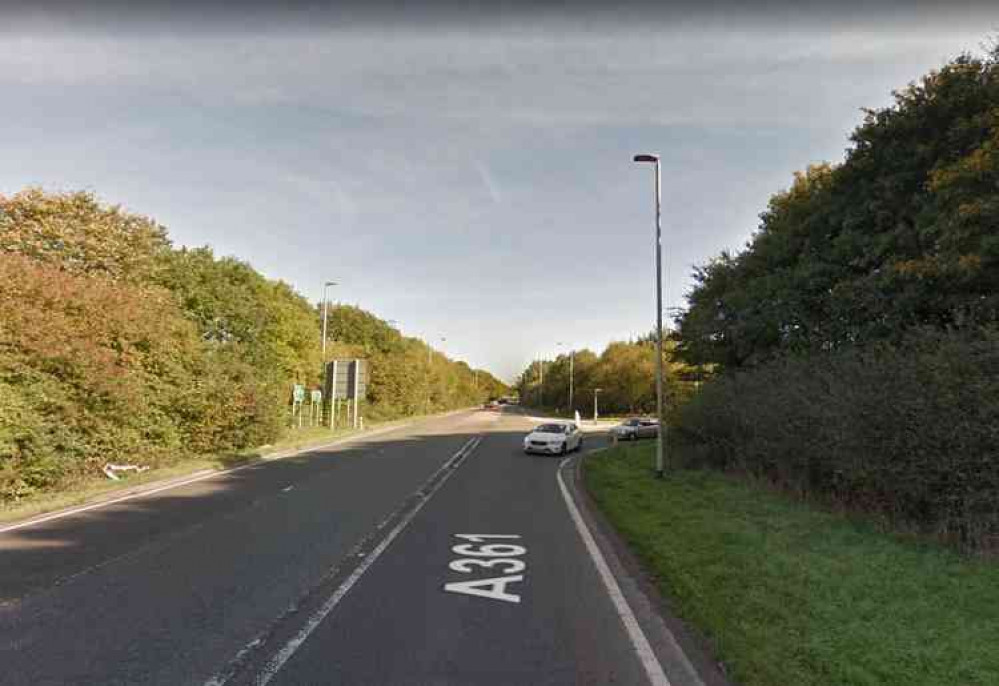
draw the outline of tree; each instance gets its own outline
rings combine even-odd
[[[34,187],[8,197],[0,195],[0,253],[16,255],[56,265],[62,270],[77,274],[99,274],[113,279],[144,280],[156,272],[159,260],[170,248],[165,229],[148,218],[126,212],[118,206],[102,206],[91,192],[47,193]]]
[[[895,94],[893,106],[869,112],[851,137],[852,147],[840,166],[819,165],[795,176],[792,187],[773,196],[753,238],[739,255],[724,254],[695,270],[689,309],[680,320],[681,352],[690,363],[715,363],[729,367],[751,367],[786,353],[825,351],[882,340],[899,340],[910,329],[929,326],[940,329],[982,325],[999,319],[996,270],[999,242],[994,236],[999,120],[999,48],[984,59],[963,56]]]

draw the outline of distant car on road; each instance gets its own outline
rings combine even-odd
[[[576,423],[555,423],[543,424],[537,427],[524,438],[523,447],[525,453],[536,453],[562,455],[572,451],[581,449],[583,442],[582,433]]]
[[[658,421],[654,419],[636,418],[630,418],[612,429],[611,432],[618,440],[637,440],[641,438],[657,437],[659,429]]]

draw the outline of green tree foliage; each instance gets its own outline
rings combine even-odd
[[[245,263],[233,258],[215,258],[211,250],[205,247],[173,251],[164,260],[157,281],[175,293],[187,315],[196,322],[204,340],[215,348],[230,349],[267,379],[282,383],[290,382],[316,383],[321,366],[320,355],[317,345],[315,311],[308,301],[283,282],[269,280]]]
[[[473,369],[463,362],[454,362],[417,339],[404,336],[388,323],[357,307],[338,305],[330,308],[328,314],[328,359],[362,357],[370,362],[370,379],[367,399],[372,403],[367,415],[379,418],[410,415],[427,411],[439,411],[470,406],[507,393],[507,386],[486,371]]]
[[[900,343],[881,342],[863,347],[849,347],[822,355],[790,356],[751,368],[731,371],[712,381],[679,410],[679,432],[705,463],[717,468],[762,477],[792,492],[883,515],[895,524],[922,529],[971,548],[994,547],[999,539],[999,438],[999,334],[996,329],[941,332],[930,329],[910,332]]]
[[[719,363],[723,372],[679,411],[679,431],[709,465],[758,475],[790,490],[878,513],[908,527],[917,526],[974,548],[994,547],[999,534],[999,439],[997,435],[999,278],[999,48],[985,58],[961,57],[895,94],[893,106],[868,112],[842,165],[818,165],[796,175],[791,188],[772,197],[755,236],[739,255],[723,254],[697,270],[687,313],[681,318],[681,350],[687,361]]]
[[[287,427],[291,384],[318,385],[322,368],[319,310],[283,282],[269,280],[241,260],[215,257],[210,248],[172,249],[165,230],[149,219],[101,204],[89,193],[51,194],[33,188],[0,200],[0,500],[20,498],[98,472],[106,461],[156,465],[188,454],[232,451],[272,441]],[[370,361],[371,379],[364,415],[375,419],[468,406],[505,392],[505,386],[491,375],[433,352],[428,364],[427,347],[359,308],[337,307],[331,311],[328,357],[362,357]]]
[[[930,326],[939,328],[979,325],[999,320],[999,240],[995,232],[999,193],[999,50],[984,58],[964,56],[896,93],[893,106],[869,112],[851,137],[852,146],[841,166],[818,165],[796,175],[791,188],[773,197],[752,240],[739,255],[724,254],[696,270],[689,310],[681,319],[682,349],[688,360],[735,367],[752,366],[787,352],[826,351],[877,340],[898,340],[908,328]]]
[[[522,402],[531,405],[578,411],[582,414],[592,410],[594,389],[600,388],[599,405],[601,414],[640,413],[654,413],[656,406],[655,379],[656,354],[654,336],[650,335],[637,341],[629,342],[611,342],[599,357],[589,350],[576,351],[572,361],[574,394],[573,405],[570,409],[568,394],[570,366],[570,355],[564,354],[549,362],[532,362],[519,378],[517,386]],[[674,341],[664,340],[663,358],[664,364],[664,412],[675,406],[692,391],[695,377],[692,368],[677,359]]]
[[[147,218],[126,212],[117,206],[111,207],[102,206],[93,194],[85,192],[50,194],[37,189],[29,189],[8,197],[0,196],[0,253],[19,255],[56,265],[62,270],[77,274],[97,274],[116,279],[145,280],[155,273],[159,258],[170,251],[165,229]]]
[[[252,439],[255,382],[250,377],[235,385],[222,364],[205,353],[193,324],[186,318],[169,292],[156,286],[122,285],[104,275],[85,277],[16,255],[0,256],[0,498],[19,497],[68,478],[95,471],[107,461],[137,460],[153,465],[183,450],[207,451],[229,448]],[[226,403],[238,403],[244,410],[237,418],[222,411]]]

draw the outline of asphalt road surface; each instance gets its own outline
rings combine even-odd
[[[515,414],[478,411],[452,415],[289,458],[271,461],[145,496],[0,533],[0,684],[195,684],[664,684],[682,686],[718,683],[715,676],[691,663],[598,534],[588,534],[584,504],[573,505],[572,464],[555,457],[527,456],[519,448],[530,421]],[[587,450],[600,442],[591,435]]]

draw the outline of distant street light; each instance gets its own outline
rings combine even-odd
[[[574,413],[573,394],[573,387],[574,383],[573,379],[574,375],[574,349],[570,349],[569,353],[570,357],[569,376],[569,409],[570,413]],[[564,346],[567,344],[559,342],[555,345]]]
[[[336,412],[335,399],[335,392],[336,378],[331,385],[328,378],[326,350],[327,340],[328,300],[327,291],[329,287],[337,285],[337,283],[332,281],[326,281],[323,287],[323,310],[322,333],[322,371],[323,391],[327,393],[330,397],[327,399],[330,404],[330,429],[334,429]]]
[[[329,287],[338,285],[337,282],[329,281],[324,283],[323,292],[323,310],[322,333],[322,360],[325,375],[326,356],[327,334],[328,303],[327,290]]]
[[[656,457],[656,475],[661,478],[664,472],[663,435],[666,430],[666,424],[663,419],[663,397],[662,326],[662,280],[661,257],[661,167],[659,155],[640,154],[634,156],[633,161],[637,163],[652,163],[654,167],[655,205],[655,254],[656,276],[656,347],[657,351],[656,374],[657,414],[659,424],[657,434]]]
[[[594,410],[593,421],[595,425],[597,424],[599,415],[598,414],[598,394],[604,389],[598,388],[593,388],[594,396]]]

